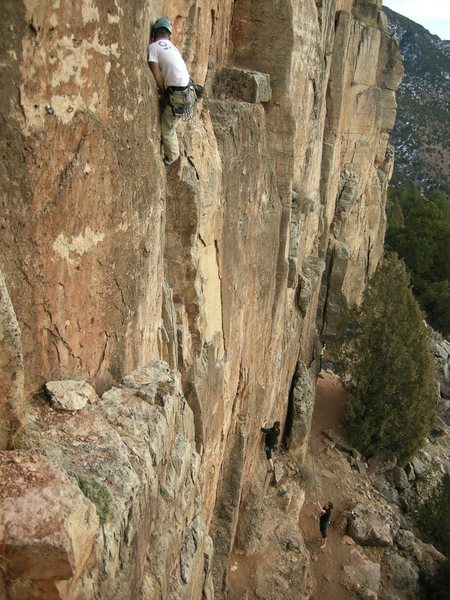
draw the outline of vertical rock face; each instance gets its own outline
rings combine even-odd
[[[7,64],[2,69],[2,81],[13,77],[15,87],[7,80],[2,93],[5,141],[2,204],[2,267],[22,330],[28,391],[35,388],[51,375],[83,374],[102,389],[150,357],[156,357],[161,307],[163,196],[165,186],[157,143],[148,143],[158,139],[155,95],[151,91],[144,53],[150,19],[149,6],[142,2],[96,3],[89,0],[73,2],[9,2],[10,20],[4,19]]]
[[[321,191],[324,204],[323,220],[327,234],[327,268],[323,283],[322,299],[324,332],[330,336],[334,334],[343,306],[360,301],[364,287],[360,285],[373,273],[381,257],[385,230],[385,203],[387,184],[392,172],[392,152],[388,145],[388,132],[393,126],[395,118],[395,91],[400,82],[403,71],[397,57],[397,44],[387,32],[385,18],[376,6],[381,3],[357,1],[337,14],[330,76],[327,92],[327,110],[323,149],[321,177]]]
[[[47,380],[84,378],[103,398],[76,413],[52,411],[42,401],[33,410],[38,411],[39,436],[33,436],[33,417],[20,443],[37,448],[72,476],[98,509],[102,533],[97,535],[97,552],[65,598],[134,598],[180,598],[220,597],[226,585],[227,561],[236,537],[243,540],[264,465],[259,428],[265,419],[286,422],[284,434],[301,455],[306,446],[312,407],[292,407],[292,382],[298,367],[297,380],[307,382],[307,392],[296,392],[295,399],[312,398],[315,385],[310,370],[318,328],[331,337],[344,307],[360,300],[365,284],[381,257],[384,232],[384,202],[392,161],[387,139],[395,114],[395,90],[401,76],[396,44],[388,34],[379,1],[212,0],[163,2],[82,0],[38,3],[10,1],[1,25],[4,56],[0,73],[0,103],[3,129],[0,262],[21,331],[27,392],[35,392]],[[195,78],[210,91],[195,121],[179,126],[183,158],[166,172],[161,162],[157,94],[145,60],[150,24],[161,13],[174,20],[174,38]],[[62,444],[41,444],[47,438]],[[10,418],[3,409],[0,421]]]
[[[24,382],[23,361],[19,328],[12,304],[3,277],[0,272],[0,449],[6,449],[10,445],[12,436],[19,426],[23,416],[24,394],[23,386]]]
[[[312,418],[312,414],[314,405],[315,383],[314,373],[307,369],[304,364],[300,363],[295,374],[291,391],[290,398],[292,414],[292,429],[290,433],[290,447],[303,459],[305,458],[309,437]]]

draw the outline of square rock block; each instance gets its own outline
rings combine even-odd
[[[254,71],[228,67],[223,67],[218,74],[214,86],[214,92],[219,99],[227,99],[232,98],[244,101],[250,103],[259,103],[271,101],[272,93],[269,74]]]
[[[21,581],[28,586],[28,598],[33,598],[33,590],[43,585],[56,589],[52,582],[68,580],[79,575],[92,550],[94,538],[99,525],[95,507],[66,475],[44,457],[34,453],[15,451],[2,451],[0,455],[0,528],[0,552],[4,562],[4,573],[6,581],[18,588]],[[39,585],[32,582],[39,580]],[[40,597],[54,597],[45,595]]]

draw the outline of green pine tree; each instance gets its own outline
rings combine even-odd
[[[388,247],[398,253],[405,262],[410,274],[414,293],[422,308],[426,313],[428,322],[445,336],[450,335],[450,200],[438,191],[427,192],[425,196],[415,185],[406,185],[389,190],[387,211],[388,227],[385,240]]]
[[[394,254],[387,256],[372,280],[360,309],[355,312],[349,338],[345,345],[346,365],[351,373],[351,398],[347,406],[346,423],[350,441],[368,457],[387,451],[394,452],[400,463],[404,463],[417,452],[426,436],[430,433],[435,415],[436,395],[436,378],[423,318],[409,286],[409,279],[404,266]]]
[[[445,560],[440,566],[433,581],[431,583],[430,589],[425,592],[424,600],[450,600],[450,560]]]
[[[425,537],[445,554],[450,557],[450,475],[446,473],[428,498],[420,507],[418,513],[419,524]]]

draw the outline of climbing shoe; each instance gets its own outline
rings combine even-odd
[[[171,160],[167,158],[164,158],[163,161],[166,166],[169,166],[173,164],[177,161],[179,157],[178,157],[175,159]]]

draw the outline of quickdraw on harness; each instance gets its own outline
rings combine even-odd
[[[184,87],[171,86],[167,88],[168,94],[168,101],[172,109],[172,111],[175,117],[180,117],[183,121],[187,121],[193,118],[196,112],[196,96],[194,84],[191,80],[188,85]],[[183,105],[181,106],[173,104],[171,97],[173,92],[181,93],[183,97]]]

